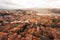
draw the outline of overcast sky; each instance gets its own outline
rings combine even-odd
[[[24,8],[60,8],[60,0],[0,0],[0,9],[11,9]]]

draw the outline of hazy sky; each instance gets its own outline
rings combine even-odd
[[[8,9],[6,8],[10,9],[8,8],[12,9],[10,8],[16,8],[14,9],[19,8],[60,8],[60,0],[0,0],[0,8],[3,9]]]

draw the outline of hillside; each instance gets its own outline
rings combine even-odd
[[[0,40],[60,40],[60,12],[59,11],[60,9],[17,9],[15,10],[0,10]]]

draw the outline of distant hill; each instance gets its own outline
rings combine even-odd
[[[16,13],[16,14],[20,13],[29,14],[39,14],[37,15],[42,14],[46,15],[44,14],[52,15],[56,15],[54,16],[59,15],[60,17],[60,9],[54,9],[42,8],[44,9],[40,8],[33,8],[29,9],[13,9],[15,10],[11,9],[6,10],[8,9],[1,9],[0,12],[2,11],[3,13],[7,11],[7,12],[12,13]]]

